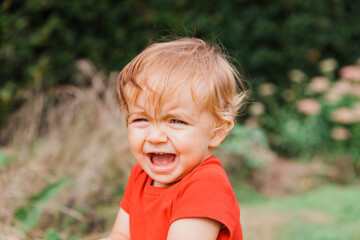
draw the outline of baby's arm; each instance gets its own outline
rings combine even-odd
[[[120,208],[117,215],[113,228],[110,234],[107,238],[103,238],[99,240],[128,240],[130,239],[129,224],[129,215],[121,208]]]
[[[174,221],[171,225],[168,233],[167,240],[185,240],[183,239],[190,240],[216,240],[221,228],[222,224],[214,220],[207,218],[185,218]]]

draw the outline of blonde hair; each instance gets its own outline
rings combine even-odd
[[[244,85],[244,81],[236,69],[217,45],[211,45],[200,39],[194,38],[183,38],[173,41],[153,44],[148,47],[137,56],[129,63],[125,67],[120,73],[117,82],[117,90],[119,98],[120,107],[128,116],[128,104],[136,102],[139,95],[144,88],[151,93],[150,100],[154,107],[155,111],[159,110],[167,98],[190,84],[192,97],[196,103],[200,103],[202,108],[215,116],[215,119],[223,124],[229,123],[233,125],[235,118],[247,95],[247,91]]]

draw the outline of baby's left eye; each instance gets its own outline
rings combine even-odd
[[[169,122],[176,124],[185,124],[187,123],[183,121],[178,119],[173,119]]]

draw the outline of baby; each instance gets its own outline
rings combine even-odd
[[[150,45],[126,66],[119,75],[117,84],[120,106],[126,115],[129,146],[137,163],[132,169],[114,226],[109,237],[101,240],[121,239],[142,240],[192,240],[223,239],[242,240],[239,207],[228,178],[219,160],[212,154],[212,150],[221,144],[234,126],[234,120],[247,94],[244,84],[237,71],[229,62],[218,46],[211,45],[197,38],[183,38],[178,40]]]

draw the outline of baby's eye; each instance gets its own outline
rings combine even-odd
[[[187,123],[183,121],[178,119],[173,119],[169,122],[176,124],[185,124]]]
[[[145,118],[137,118],[132,121],[134,122],[145,122],[149,121]]]

